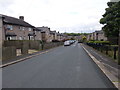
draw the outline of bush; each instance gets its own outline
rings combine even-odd
[[[109,45],[111,43],[108,41],[87,41],[87,44],[91,44],[104,45]]]

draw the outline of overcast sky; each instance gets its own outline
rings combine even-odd
[[[86,33],[95,31],[96,30],[100,30],[102,26],[102,25],[99,24],[99,21],[102,16],[105,12],[105,8],[107,8],[107,2],[111,1],[109,0],[0,0],[0,14],[2,14],[18,18],[20,16],[24,16],[26,21],[31,24],[37,27],[46,26],[50,27],[52,31],[53,30],[56,30],[61,32],[69,32],[82,33],[86,32]]]

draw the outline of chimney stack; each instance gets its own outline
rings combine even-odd
[[[24,21],[24,16],[19,16],[19,19]]]

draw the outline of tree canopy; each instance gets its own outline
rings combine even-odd
[[[100,19],[100,23],[104,25],[104,27],[102,28],[105,33],[105,35],[108,37],[112,37],[110,36],[114,37],[118,37],[119,36],[120,24],[120,1],[118,2],[108,2],[107,4],[108,6],[109,7],[104,10],[106,11],[105,14],[104,13],[103,18]]]
[[[88,33],[65,33],[69,36],[77,36],[84,35],[88,35]]]

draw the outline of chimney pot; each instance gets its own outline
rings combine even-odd
[[[24,21],[24,16],[19,16],[19,19]]]

